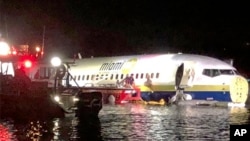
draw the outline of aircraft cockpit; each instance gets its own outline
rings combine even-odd
[[[204,75],[210,77],[215,77],[221,75],[238,75],[239,74],[236,70],[228,69],[204,69],[202,73]]]

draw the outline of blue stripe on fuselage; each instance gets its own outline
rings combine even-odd
[[[217,91],[187,91],[183,93],[189,94],[191,95],[193,100],[207,100],[208,98],[211,99],[218,101],[231,102],[230,94],[229,92]],[[164,91],[160,91],[158,92],[141,92],[141,98],[145,101],[159,101],[161,99],[165,99],[163,100],[168,101],[171,97],[175,95],[175,91],[167,91],[169,92]]]

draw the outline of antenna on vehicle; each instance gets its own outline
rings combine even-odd
[[[6,38],[8,39],[9,38],[8,31],[7,23],[6,16],[4,18],[5,26]]]
[[[45,35],[45,25],[43,28],[43,33],[42,44],[41,57],[42,59],[44,54],[44,49]]]

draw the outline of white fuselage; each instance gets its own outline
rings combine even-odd
[[[224,101],[230,101],[230,86],[233,78],[238,77],[237,71],[234,67],[220,60],[210,57],[200,55],[186,54],[151,54],[149,55],[136,55],[126,56],[106,57],[88,58],[76,60],[74,65],[71,65],[69,71],[74,79],[70,79],[70,85],[75,86],[75,81],[77,82],[79,86],[89,86],[87,85],[95,86],[109,84],[117,84],[117,81],[122,82],[128,73],[128,75],[133,74],[135,86],[140,88],[143,94],[148,94],[148,92],[155,92],[155,96],[159,94],[161,96],[171,92],[171,93],[175,91],[175,82],[177,68],[184,62],[184,66],[183,77],[180,85],[186,88],[185,90],[190,93],[195,98],[207,99],[211,97],[214,99],[220,100],[224,98],[224,95],[217,97],[213,95],[219,94],[228,94]]]
[[[143,85],[146,80],[146,74],[148,73],[151,77],[152,82],[156,85],[174,85],[175,81],[175,74],[178,66],[183,62],[189,65],[187,69],[193,68],[195,73],[194,77],[193,84],[206,85],[216,85],[226,83],[225,79],[226,79],[232,75],[236,75],[236,69],[230,65],[226,63],[216,59],[208,57],[202,56],[191,55],[175,54],[167,54],[159,55],[158,54],[154,55],[126,56],[116,57],[92,58],[86,59],[76,60],[75,65],[72,65],[69,71],[73,75],[80,86],[83,86],[90,83],[94,84],[105,83],[114,83],[115,85],[117,79],[120,80],[125,78],[126,74],[134,74],[135,80],[135,84],[139,86]],[[231,71],[231,73],[214,76],[208,76],[203,74],[204,69],[207,69],[207,71],[211,71],[210,73],[217,73],[212,70],[226,70]],[[70,84],[75,85],[72,80]]]

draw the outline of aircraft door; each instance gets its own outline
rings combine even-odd
[[[177,69],[175,79],[175,85],[177,89],[180,85],[182,80],[184,68],[184,63],[182,63]]]
[[[195,74],[194,63],[195,62],[183,62],[177,69],[176,73],[175,82],[175,86],[178,87],[182,88],[191,87],[193,84]]]

